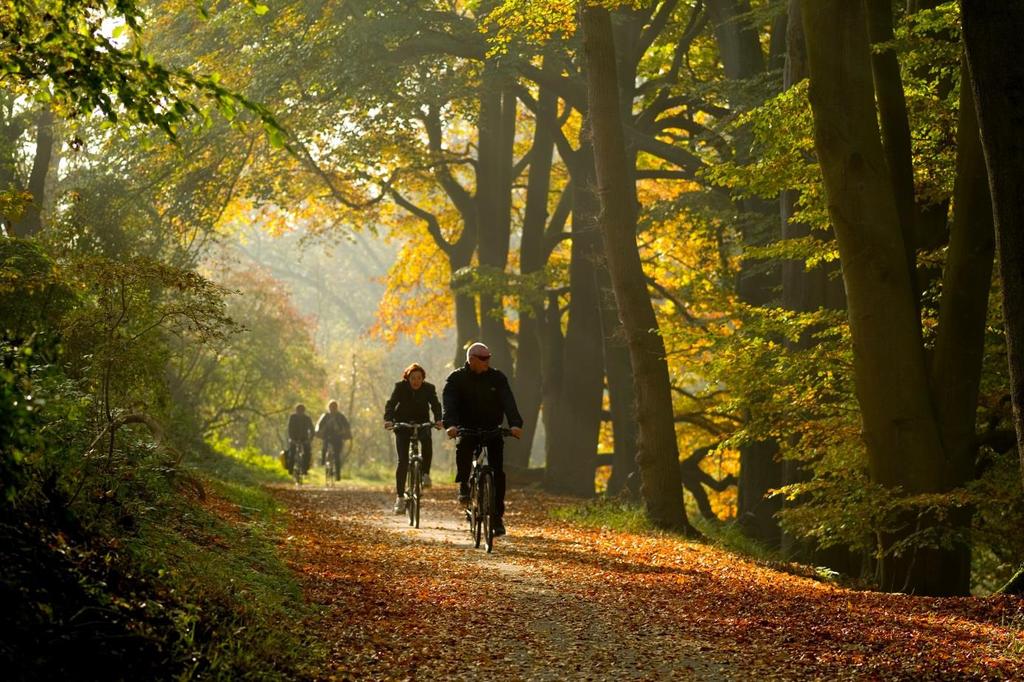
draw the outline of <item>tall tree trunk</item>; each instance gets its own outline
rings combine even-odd
[[[498,276],[504,273],[507,264],[511,229],[511,175],[516,107],[516,98],[504,89],[505,78],[492,63],[486,63],[484,67],[480,96],[479,131],[479,150],[477,164],[477,203],[479,234],[478,254],[480,267],[485,274]],[[479,294],[481,340],[488,345],[493,355],[492,365],[512,376],[514,371],[508,338],[504,323],[504,309],[500,292],[485,291]]]
[[[871,69],[871,55],[863,4],[846,0],[804,0],[802,8],[811,81],[810,96],[814,117],[816,146],[823,173],[830,215],[837,238],[843,270],[854,350],[854,376],[871,479],[889,488],[899,487],[908,495],[942,490],[944,452],[931,401],[917,309],[900,221],[878,128]],[[883,563],[882,587],[886,589],[906,589],[927,595],[947,592],[944,572],[923,570],[932,563],[889,559]],[[890,543],[912,531],[912,527],[885,540]]]
[[[878,104],[882,141],[901,226],[908,268],[912,274],[916,272],[916,228],[913,172],[910,129],[899,63],[895,49],[891,48],[871,52],[871,58],[874,86]],[[894,39],[892,0],[865,0],[869,38],[872,44],[887,43]]]
[[[542,84],[538,96],[538,104],[528,178],[520,251],[520,271],[524,279],[528,281],[542,272],[546,262],[544,240],[550,197],[552,164],[554,149],[552,129],[556,124],[557,96]],[[533,299],[543,292],[537,291],[521,297],[519,308],[519,332],[515,366],[514,387],[520,412],[523,417],[526,437],[523,441],[513,441],[506,444],[505,466],[511,469],[524,469],[528,467],[532,442],[535,436],[542,396],[542,376],[543,366],[541,353],[543,302]],[[548,59],[543,68],[550,70]]]
[[[961,0],[964,41],[975,95],[979,122],[991,194],[998,252],[1014,420],[1021,463],[1021,477],[1024,484],[1024,171],[1024,138],[1020,135],[1024,127],[1024,62],[1019,58],[1024,43],[1024,5],[1018,2],[994,2],[982,0]]]
[[[975,477],[975,429],[988,303],[995,249],[991,201],[969,75],[964,63],[957,142],[958,151],[954,197],[955,216],[952,223],[943,278],[939,322],[932,361],[932,382],[935,408],[947,460],[945,489],[953,489],[964,485]],[[950,592],[968,594],[970,589],[971,547],[966,538],[948,551]],[[970,510],[958,510],[953,519],[964,538],[969,537],[971,522]]]
[[[780,485],[782,480],[782,463],[775,458],[778,448],[773,441],[744,444],[740,449],[740,473],[738,481],[738,520],[746,534],[771,546],[778,546],[781,540],[781,532],[775,515],[781,505],[778,499],[767,497],[768,491]],[[750,5],[749,0],[709,0],[708,7],[725,74],[731,80],[748,80],[764,73],[766,64],[758,34],[749,21]],[[743,302],[752,305],[766,305],[776,296],[777,274],[763,265],[744,260],[738,277],[737,292]],[[778,235],[773,229],[770,233],[745,227],[742,236],[744,246],[761,246]],[[775,209],[763,201],[753,199],[740,201],[739,209],[744,212],[777,215]],[[749,159],[751,140],[750,132],[742,129],[735,139],[736,157],[742,161]],[[745,103],[737,102],[739,108]]]
[[[565,369],[563,365],[564,359],[564,339],[562,331],[562,316],[558,292],[549,291],[540,330],[542,370],[542,403],[541,418],[544,424],[545,436],[544,450],[545,454],[545,467],[547,467],[547,458],[550,451],[550,434],[557,429],[556,420],[557,406],[561,396],[561,388]]]
[[[602,258],[597,271],[600,301],[600,314],[607,382],[609,395],[614,447],[611,476],[608,483],[608,495],[624,494],[634,498],[639,492],[640,477],[636,475],[637,429],[636,396],[633,384],[633,372],[626,335],[618,314],[607,264]]]
[[[551,490],[589,497],[594,494],[594,461],[596,457],[602,407],[604,363],[601,344],[596,342],[601,334],[600,317],[596,312],[599,305],[595,262],[600,246],[600,235],[597,219],[600,208],[597,197],[593,193],[593,154],[581,131],[581,143],[577,158],[572,164],[574,193],[573,198],[569,313],[563,349],[563,363],[566,368],[557,402],[544,408],[552,411],[554,419],[547,423],[547,467],[544,486]]]
[[[730,79],[746,79],[763,72],[765,67],[765,61],[757,32],[749,20],[751,9],[749,0],[708,0],[707,4],[726,77]]]
[[[782,307],[796,312],[811,312],[822,308],[839,310],[845,307],[845,296],[838,268],[835,264],[824,263],[809,271],[802,259],[782,261]],[[808,76],[800,0],[788,0],[788,24],[786,33],[787,51],[783,74],[783,88],[788,89],[801,82]],[[856,573],[847,548],[839,547],[822,550],[787,533],[781,533],[781,548],[784,555],[831,568],[846,574]],[[794,189],[782,192],[780,200],[783,239],[792,239],[811,235],[811,226],[793,220],[799,195]],[[782,480],[788,485],[810,479],[810,473],[796,462],[789,460],[783,462]],[[817,342],[809,331],[790,348],[799,350],[813,347]]]
[[[670,384],[664,346],[650,299],[636,241],[636,218],[634,205],[630,198],[629,175],[623,127],[620,112],[615,53],[610,16],[605,8],[583,5],[581,9],[589,109],[601,208],[601,225],[605,254],[619,312],[629,344],[634,373],[639,431],[639,451],[637,459],[641,475],[641,492],[649,518],[656,526],[695,533],[687,519],[683,503],[678,450],[674,425]]]
[[[476,307],[476,297],[470,294],[458,292],[458,285],[452,285],[455,290],[454,297],[456,329],[456,341],[453,362],[455,368],[461,367],[465,361],[465,349],[472,343],[481,339]],[[459,267],[468,267],[468,262]],[[453,265],[453,272],[457,269]]]
[[[31,198],[20,219],[14,222],[13,231],[16,236],[27,237],[37,234],[42,227],[42,212],[46,198],[45,193],[54,145],[54,115],[50,109],[44,108],[37,113],[35,118],[36,136],[36,147],[31,171],[26,189]]]

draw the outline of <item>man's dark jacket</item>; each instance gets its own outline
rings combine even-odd
[[[298,441],[306,441],[310,440],[314,432],[314,428],[312,420],[308,414],[304,413],[294,413],[289,417],[288,428],[288,435],[290,439]]]
[[[435,385],[424,381],[418,389],[414,390],[408,380],[403,380],[396,383],[390,398],[386,403],[384,411],[384,421],[394,422],[421,423],[431,422],[429,411],[433,411],[435,422],[440,420],[442,408],[437,396]]]
[[[467,365],[451,373],[446,380],[442,395],[444,412],[442,420],[445,427],[456,426],[479,429],[493,429],[501,425],[503,417],[507,419],[509,427],[522,427],[523,423],[507,379],[501,371],[490,368],[479,374],[474,373]]]

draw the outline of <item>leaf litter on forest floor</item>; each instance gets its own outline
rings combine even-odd
[[[290,541],[284,547],[303,584],[307,600],[320,606],[320,615],[307,625],[307,636],[315,638],[329,651],[325,669],[312,673],[317,679],[585,679],[993,679],[1024,678],[1024,662],[1015,646],[1021,634],[1010,624],[1024,620],[1024,601],[1014,597],[936,599],[850,590],[763,567],[718,549],[666,534],[645,535],[580,526],[553,519],[549,511],[567,501],[534,492],[510,491],[506,520],[511,535],[497,539],[493,555],[473,547],[450,487],[437,486],[424,502],[421,529],[408,528],[405,517],[391,515],[389,493],[361,488],[278,488],[273,492],[288,508]]]

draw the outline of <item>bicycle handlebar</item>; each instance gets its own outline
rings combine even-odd
[[[406,429],[417,430],[426,427],[434,427],[438,428],[435,423],[431,422],[417,423],[395,422],[390,426],[391,430]]]
[[[464,427],[457,427],[459,437],[466,436],[485,438],[500,435],[503,437],[509,437],[514,435],[510,428],[500,427],[492,429],[475,429]]]

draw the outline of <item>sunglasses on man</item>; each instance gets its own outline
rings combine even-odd
[[[491,357],[491,355],[475,355],[471,356],[483,361],[489,361]]]

